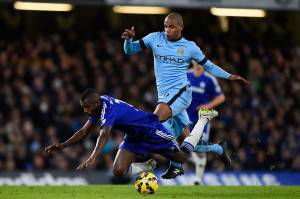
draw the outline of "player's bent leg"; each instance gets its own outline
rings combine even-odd
[[[136,157],[136,155],[135,153],[128,150],[120,149],[118,152],[116,159],[114,163],[113,170],[114,175],[118,177],[130,176],[141,172],[153,172],[153,171],[156,167],[157,164],[155,160],[151,159],[146,162],[138,163],[132,163]]]
[[[171,117],[172,117],[172,111],[169,105],[165,103],[159,103],[156,108],[154,112],[154,114],[158,116],[159,117],[159,121],[162,122],[166,121],[167,120]]]
[[[136,154],[135,153],[128,150],[123,149],[119,149],[114,162],[113,165],[113,174],[118,177],[122,177],[127,175],[130,167],[132,163],[135,159],[136,158]]]
[[[190,135],[186,138],[181,146],[181,148],[184,152],[189,153],[193,152],[201,137],[203,132],[204,128],[208,121],[212,119],[218,115],[218,113],[216,110],[200,109],[199,112],[199,119],[195,126],[194,127]]]
[[[191,123],[187,114],[186,109],[190,104],[191,102],[191,90],[188,86],[182,90],[178,93],[173,95],[174,96],[165,103],[170,106],[172,117],[172,123],[168,125],[164,125],[168,130],[168,131],[172,133],[179,143],[181,144],[182,142],[189,133],[188,125]],[[170,161],[170,166],[167,170],[162,176],[162,178],[169,179],[174,178],[179,175],[182,175],[184,172],[181,164],[179,163],[180,161]],[[184,161],[182,160],[181,160],[182,163]]]
[[[170,160],[170,165],[168,169],[163,173],[161,177],[164,179],[173,179],[180,175],[183,175],[184,173],[184,171],[182,167],[182,164],[177,162],[171,161]],[[189,135],[189,128],[187,127],[185,127],[181,135],[177,138],[177,142],[180,144],[182,143],[185,138]]]

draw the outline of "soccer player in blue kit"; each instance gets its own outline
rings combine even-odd
[[[153,53],[154,65],[158,95],[158,104],[154,112],[159,117],[159,121],[163,122],[163,124],[177,139],[181,143],[186,136],[188,142],[183,142],[182,145],[189,148],[194,151],[198,143],[194,143],[201,138],[204,127],[208,121],[204,118],[200,118],[190,134],[188,126],[190,123],[186,110],[190,104],[192,99],[192,91],[187,79],[186,73],[191,60],[195,60],[203,66],[206,71],[217,77],[233,80],[237,80],[248,83],[248,81],[237,75],[233,75],[227,72],[207,59],[198,46],[193,42],[186,39],[182,36],[183,26],[183,20],[181,15],[177,13],[171,13],[164,19],[164,32],[154,32],[147,35],[139,40],[133,41],[135,34],[134,27],[125,30],[122,34],[122,38],[124,38],[124,50],[126,54],[131,55],[139,52],[147,48],[151,49]],[[170,168],[161,176],[166,179],[174,178],[178,175],[183,174],[183,170],[180,164],[171,163]]]
[[[192,100],[191,105],[187,108],[187,112],[190,119],[193,124],[189,126],[191,130],[197,122],[199,117],[198,114],[198,110],[201,108],[214,109],[225,101],[225,96],[221,89],[221,88],[216,78],[203,70],[203,69],[195,60],[191,60],[192,70],[187,73],[187,77],[191,85],[192,91]],[[201,183],[206,163],[207,162],[206,153],[199,153],[201,154],[192,153],[190,159],[195,165],[196,174],[194,182],[196,185]],[[210,129],[210,123],[207,123],[204,129],[202,134],[201,141],[207,144],[212,144],[209,143]]]
[[[125,134],[123,141],[120,145],[113,166],[113,175],[121,177],[121,176],[132,175],[144,171],[152,171],[156,166],[156,161],[152,160],[142,163],[133,163],[137,155],[146,155],[149,153],[156,153],[162,155],[171,160],[182,164],[187,158],[191,152],[189,149],[183,146],[179,147],[175,139],[158,120],[158,116],[152,113],[147,113],[136,108],[120,100],[107,96],[101,96],[93,89],[88,89],[83,92],[80,101],[84,111],[89,117],[89,118],[83,127],[74,134],[73,136],[63,143],[53,144],[45,148],[45,152],[49,153],[60,150],[82,140],[89,135],[96,126],[100,126],[101,130],[98,137],[96,145],[92,153],[88,159],[78,166],[78,169],[83,169],[92,164],[94,164],[109,136],[112,128],[118,129],[124,132]],[[208,120],[218,115],[217,114],[204,113],[200,116]]]

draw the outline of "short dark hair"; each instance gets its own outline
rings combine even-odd
[[[176,20],[180,26],[183,26],[183,19],[181,14],[174,12],[170,13],[166,18],[171,18]]]
[[[87,88],[86,91],[85,89],[81,95],[80,101],[84,101],[85,100],[94,94],[97,94],[98,96],[98,92],[94,89],[90,88]]]

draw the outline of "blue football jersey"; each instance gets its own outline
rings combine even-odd
[[[161,128],[162,125],[158,122],[158,117],[152,113],[148,113],[138,109],[127,103],[109,96],[100,96],[100,100],[102,101],[102,112],[99,118],[95,118],[89,117],[89,121],[94,123],[99,122],[101,127],[110,126],[120,130],[127,134],[128,136],[137,138],[141,138],[144,136],[143,132],[147,132],[150,129],[154,129]]]
[[[190,105],[187,110],[190,120],[195,124],[198,120],[198,112],[197,108],[199,105],[208,103],[214,98],[222,94],[223,94],[220,86],[216,78],[205,71],[201,76],[197,77],[195,76],[193,72],[187,72],[187,77],[190,82],[192,89],[192,101]]]

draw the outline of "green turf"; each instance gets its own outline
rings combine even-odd
[[[195,186],[161,186],[156,194],[152,195],[143,196],[136,192],[133,186],[129,185],[123,186],[119,185],[99,185],[97,186],[51,186],[41,187],[37,186],[33,187],[23,186],[0,186],[0,199],[75,199],[128,199],[141,198],[148,197],[146,198],[175,199],[191,199],[195,198],[200,199],[252,199],[256,198],[267,199],[300,199],[300,186],[261,187],[257,186],[248,187],[234,186],[217,187]]]

